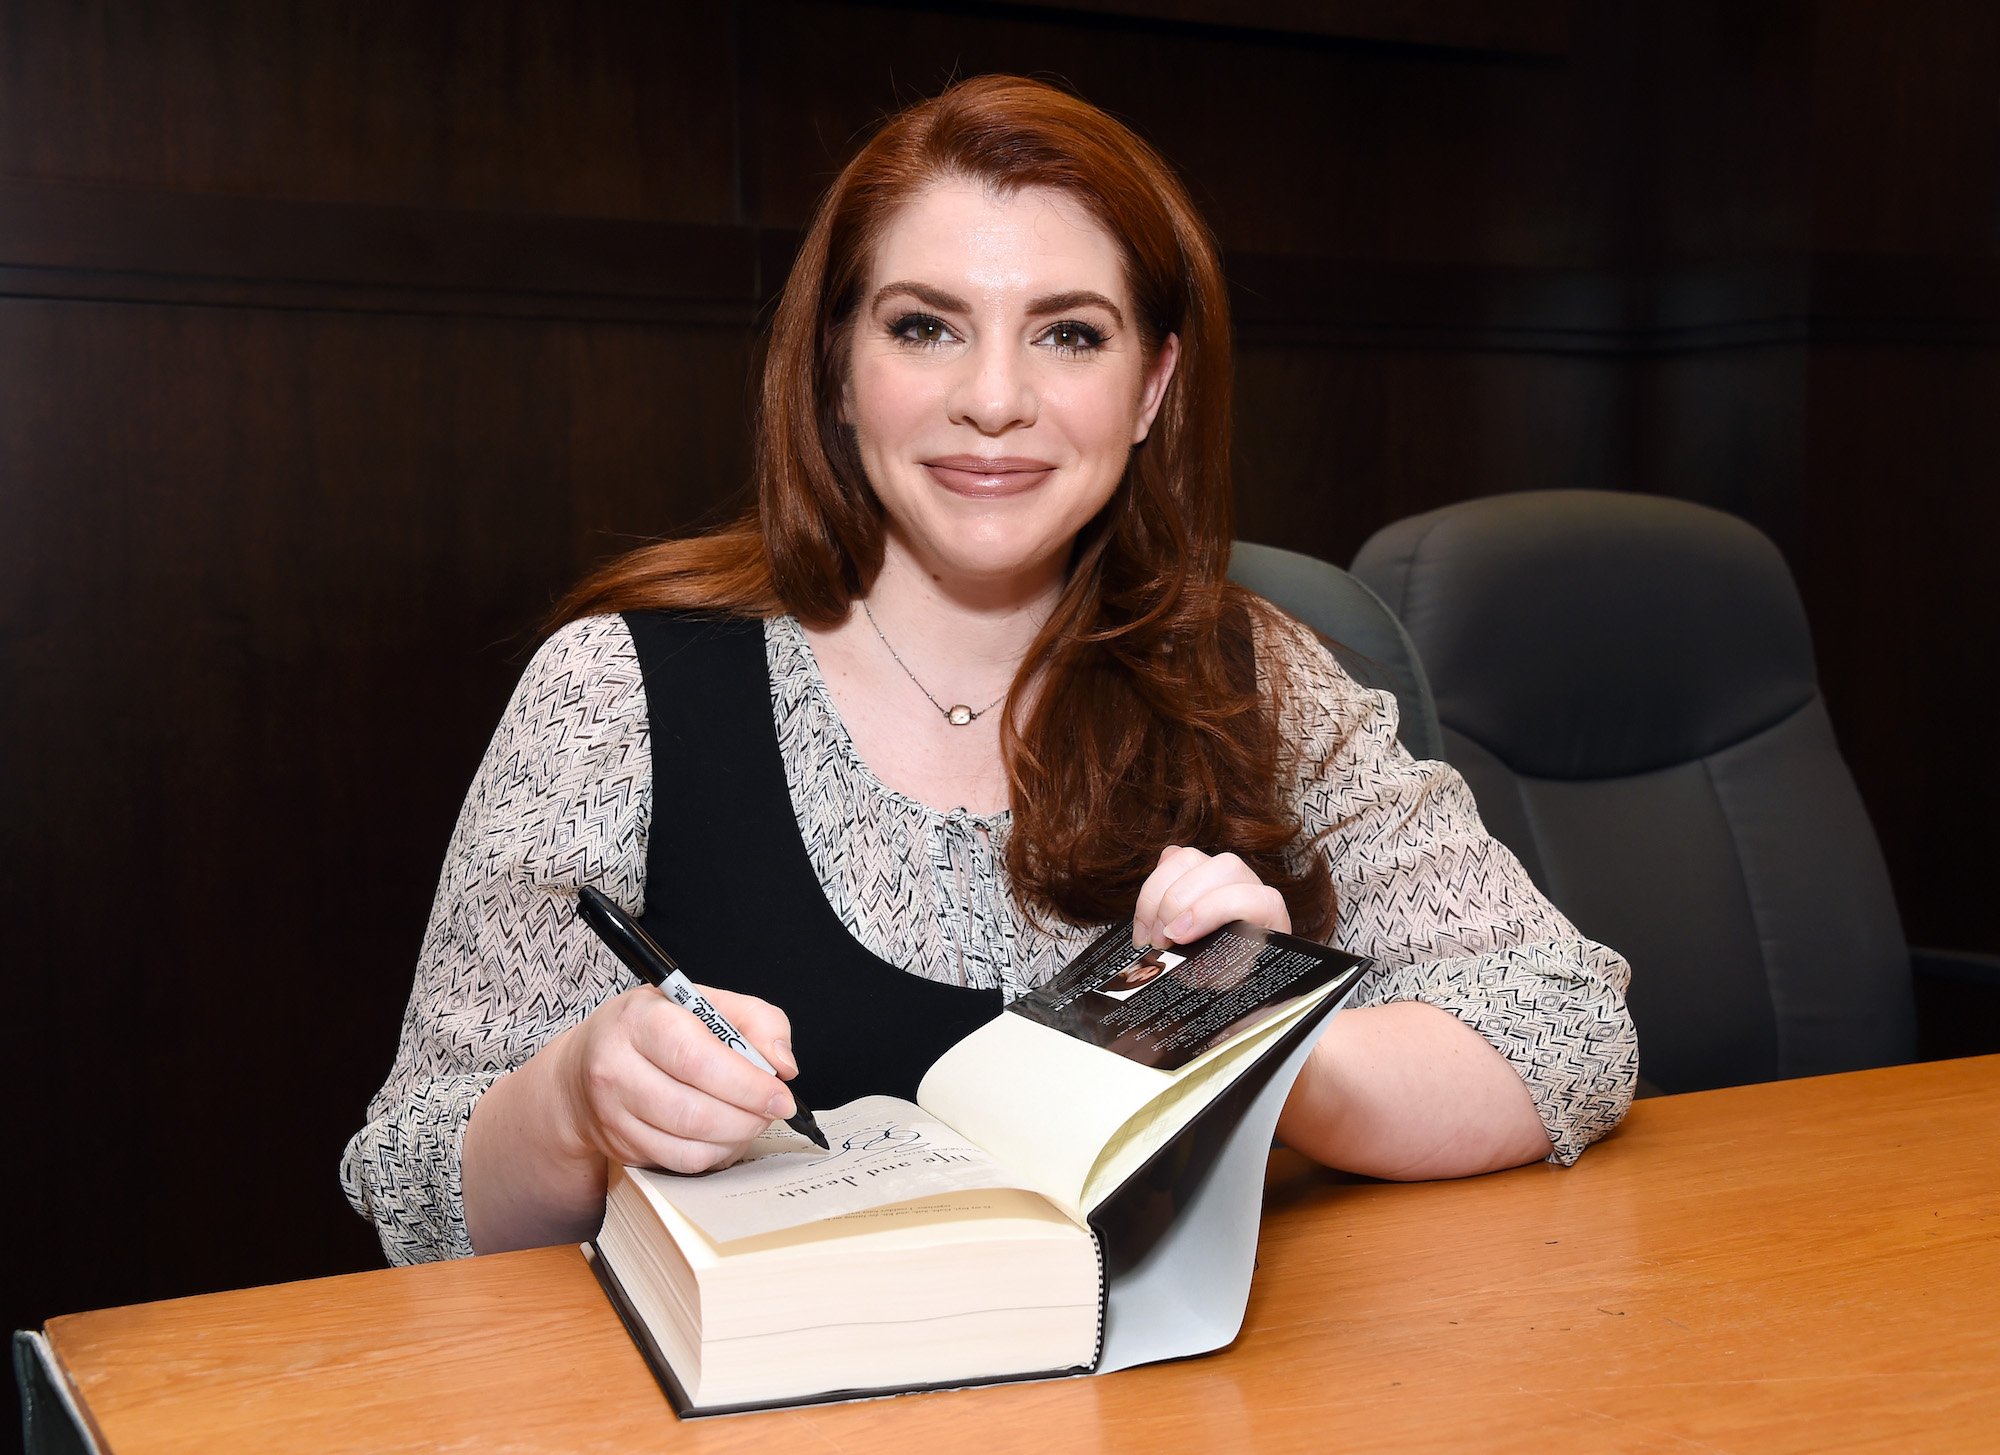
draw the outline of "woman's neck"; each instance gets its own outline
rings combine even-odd
[[[925,687],[939,696],[983,692],[987,698],[1004,691],[1054,607],[1063,585],[1060,577],[956,588],[890,555],[864,598],[866,615],[907,667],[924,680]]]
[[[941,811],[960,807],[985,816],[1008,807],[1009,786],[1000,750],[1001,713],[997,708],[1061,591],[1061,579],[1015,583],[1014,591],[959,591],[891,556],[867,593],[838,625],[805,632],[854,749],[873,773],[889,787]],[[947,714],[961,704],[973,716],[957,723]]]

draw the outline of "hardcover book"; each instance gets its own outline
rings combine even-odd
[[[825,1151],[776,1122],[736,1165],[694,1177],[628,1167],[615,1173],[592,1264],[680,1414],[697,1415],[1018,1379],[1100,1372],[1221,1348],[1240,1328],[1254,1264],[1265,1160],[1279,1113],[1307,1053],[1369,963],[1325,946],[1239,922],[1183,947],[1139,952],[1123,927],[1104,935],[1052,980],[949,1049],[921,1080],[916,1103],[874,1096],[815,1113],[832,1146]]]

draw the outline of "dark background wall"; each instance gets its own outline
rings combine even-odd
[[[759,321],[818,191],[869,121],[956,75],[1004,69],[1058,76],[1136,125],[1184,169],[1226,248],[1239,317],[1240,533],[1345,561],[1374,527],[1451,499],[1518,488],[1596,486],[1680,495],[1739,511],[1778,539],[1803,584],[1835,720],[1887,849],[1913,939],[1995,949],[1995,595],[1989,573],[2000,471],[2000,6],[1792,0],[1571,3],[1549,0],[1101,0],[1063,5],[748,0],[695,6],[540,0],[423,4],[0,0],[0,955],[10,1146],[0,1321],[365,1266],[379,1255],[336,1191],[334,1163],[387,1065],[441,851],[464,788],[548,602],[590,561],[724,510],[746,477],[745,407]]]

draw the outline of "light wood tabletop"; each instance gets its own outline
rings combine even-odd
[[[2000,1056],[1647,1100],[1572,1170],[1535,1166],[1466,1181],[1402,1186],[1341,1179],[1280,1153],[1273,1160],[1257,1280],[1241,1338],[1219,1355],[1105,1376],[684,1423],[676,1420],[574,1248],[558,1248],[71,1315],[50,1321],[49,1340],[107,1451],[685,1451],[804,1452],[981,1451],[1564,1451],[1991,1451],[2000,1447]]]

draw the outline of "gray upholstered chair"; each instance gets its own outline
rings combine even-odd
[[[1260,594],[1329,640],[1340,664],[1363,685],[1392,692],[1399,705],[1399,740],[1419,760],[1441,757],[1439,727],[1424,670],[1407,634],[1380,597],[1347,572],[1316,558],[1278,548],[1239,541],[1233,545],[1229,574],[1234,581]]]
[[[1835,741],[1818,686],[1806,619],[1789,571],[1773,544],[1748,524],[1714,509],[1663,498],[1585,491],[1510,494],[1465,502],[1392,524],[1365,544],[1352,569],[1396,611],[1426,664],[1443,733],[1444,755],[1470,781],[1486,823],[1582,931],[1626,953],[1635,968],[1631,1002],[1647,1081],[1668,1092],[1891,1063],[1914,1055],[1912,964],[1875,834]],[[1918,966],[1971,980],[1993,976],[1991,959],[1943,956]]]

